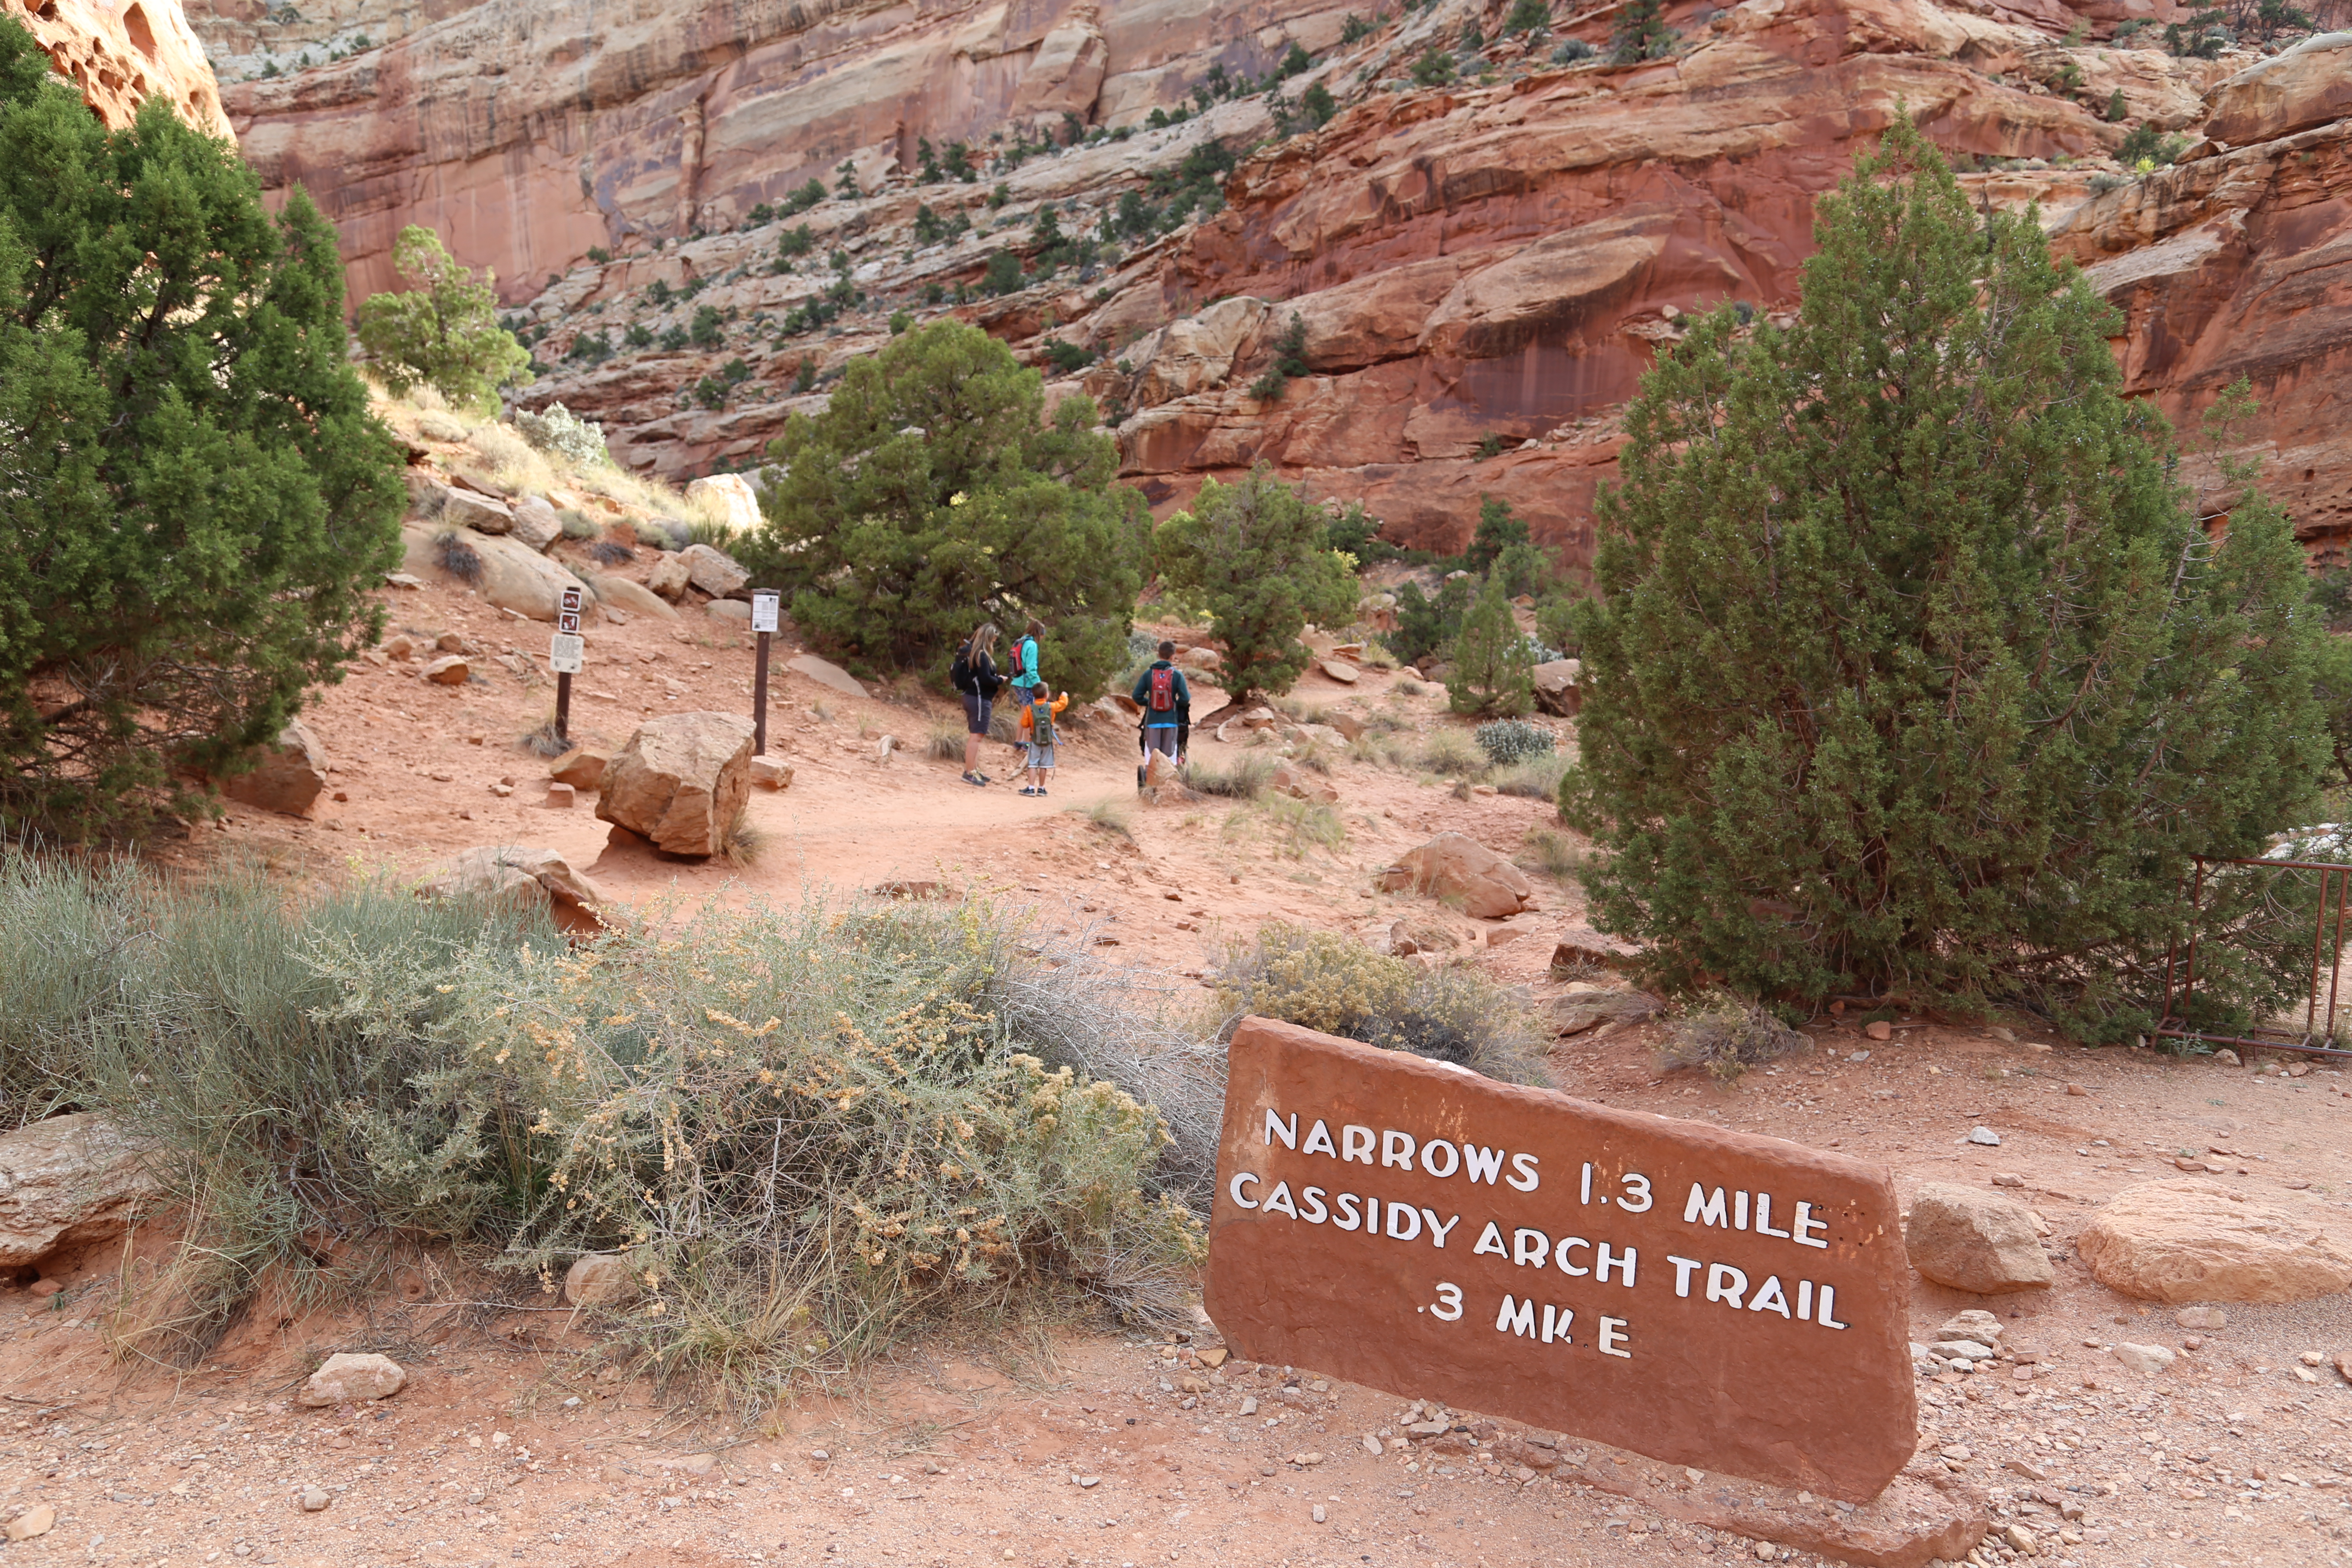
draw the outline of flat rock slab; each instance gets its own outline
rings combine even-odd
[[[846,696],[863,698],[868,695],[862,684],[843,668],[814,655],[799,655],[784,661],[783,668]]]
[[[2077,1238],[2074,1252],[2100,1282],[2128,1297],[2169,1302],[2254,1301],[2284,1302],[2312,1299],[2352,1289],[2352,1249],[2314,1200],[2273,1196],[2273,1202],[2256,1202],[2234,1188],[2210,1180],[2183,1178],[2138,1184],[2119,1193],[2097,1212]]]
[[[1233,1037],[1212,1224],[1205,1308],[1237,1353],[1258,1362],[1304,1365],[1413,1398],[1429,1396],[1615,1445],[1666,1461],[1864,1503],[1878,1495],[1913,1457],[1918,1441],[1906,1317],[1910,1289],[1892,1178],[1885,1168],[1781,1141],[1609,1108],[1253,1016]]]
[[[101,1116],[87,1112],[53,1117],[0,1135],[0,1268],[33,1266],[61,1248],[103,1240],[122,1234],[142,1204],[160,1194],[162,1188],[147,1169],[145,1146],[128,1137]]]
[[[1982,1506],[1966,1495],[1952,1496],[1909,1474],[1899,1476],[1868,1503],[1849,1510],[1781,1488],[1704,1473],[1694,1481],[1686,1469],[1632,1457],[1569,1447],[1555,1477],[1628,1499],[1667,1518],[1795,1548],[1868,1568],[1919,1568],[1934,1560],[1958,1561],[1985,1537],[1990,1521]]]

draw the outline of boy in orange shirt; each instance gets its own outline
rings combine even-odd
[[[1045,796],[1047,775],[1055,768],[1055,718],[1066,709],[1070,699],[1067,691],[1049,702],[1050,689],[1041,679],[1031,689],[1030,700],[1023,706],[1017,727],[1025,742],[1029,784],[1017,792],[1022,795]]]

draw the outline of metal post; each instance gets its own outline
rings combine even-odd
[[[583,605],[581,589],[574,586],[560,591],[556,630],[550,642],[550,660],[556,676],[556,705],[554,729],[557,740],[567,746],[570,742],[568,726],[572,673],[582,668],[585,644],[580,630]]]
[[[561,742],[569,744],[568,724],[572,677],[568,673],[559,673],[556,678],[556,701],[554,721],[555,736]]]
[[[780,595],[774,590],[754,590],[752,596],[752,623],[756,637],[755,671],[753,697],[754,755],[765,755],[767,751],[768,689],[771,639],[778,626]]]

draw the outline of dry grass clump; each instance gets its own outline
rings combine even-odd
[[[1184,784],[1202,795],[1241,800],[1255,800],[1264,795],[1276,765],[1265,757],[1246,755],[1238,758],[1230,769],[1217,769],[1195,761],[1187,764],[1182,774]]]
[[[1806,1047],[1807,1039],[1765,1009],[1719,991],[1709,995],[1699,1006],[1672,1026],[1659,1053],[1661,1068],[1698,1068],[1720,1083],[1735,1082],[1749,1067],[1774,1060]]]
[[[1448,727],[1436,730],[1426,740],[1419,755],[1420,764],[1430,772],[1444,777],[1467,778],[1483,773],[1488,766],[1488,760],[1468,736],[1459,730]]]
[[[583,1251],[625,1253],[641,1290],[605,1327],[645,1360],[757,1408],[797,1375],[839,1373],[931,1315],[1003,1304],[1016,1289],[1163,1311],[1202,1247],[1195,1202],[1212,1172],[1221,1069],[1206,1046],[1165,1024],[1142,978],[1107,975],[1081,954],[1031,947],[974,903],[655,911],[646,924],[573,945],[539,916],[419,899],[379,882],[293,901],[256,876],[194,886],[49,869],[17,855],[0,862],[0,964],[71,963],[17,996],[0,1026],[0,1079],[15,1119],[66,1102],[100,1110],[152,1146],[193,1241],[164,1276],[172,1299],[142,1303],[125,1352],[193,1361],[264,1285],[306,1301],[363,1287],[386,1235],[449,1243],[546,1292]]]
[[[1538,827],[1528,831],[1524,840],[1525,851],[1519,858],[1521,865],[1564,881],[1578,879],[1583,867],[1586,852],[1562,833],[1548,827]]]
[[[1373,952],[1346,935],[1275,922],[1262,928],[1249,945],[1228,952],[1213,993],[1224,1015],[1220,1037],[1228,1037],[1241,1016],[1255,1013],[1375,1046],[1446,1060],[1506,1082],[1543,1083],[1539,1033],[1521,1000],[1472,968],[1429,969]]]
[[[962,723],[948,721],[933,721],[929,727],[926,753],[930,760],[961,763],[965,753],[966,730]]]
[[[771,844],[771,836],[751,820],[747,800],[739,805],[721,834],[719,854],[729,865],[740,869],[755,868]]]
[[[1499,794],[1525,798],[1550,800],[1557,798],[1560,779],[1571,764],[1571,760],[1564,754],[1552,754],[1521,762],[1497,770],[1491,777]]]
[[[457,529],[446,529],[435,537],[433,552],[436,563],[453,576],[470,585],[478,585],[486,569],[480,555]]]

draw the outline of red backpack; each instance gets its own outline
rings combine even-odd
[[[1174,672],[1171,668],[1163,667],[1150,670],[1150,706],[1153,711],[1168,711],[1173,709],[1173,689]]]

